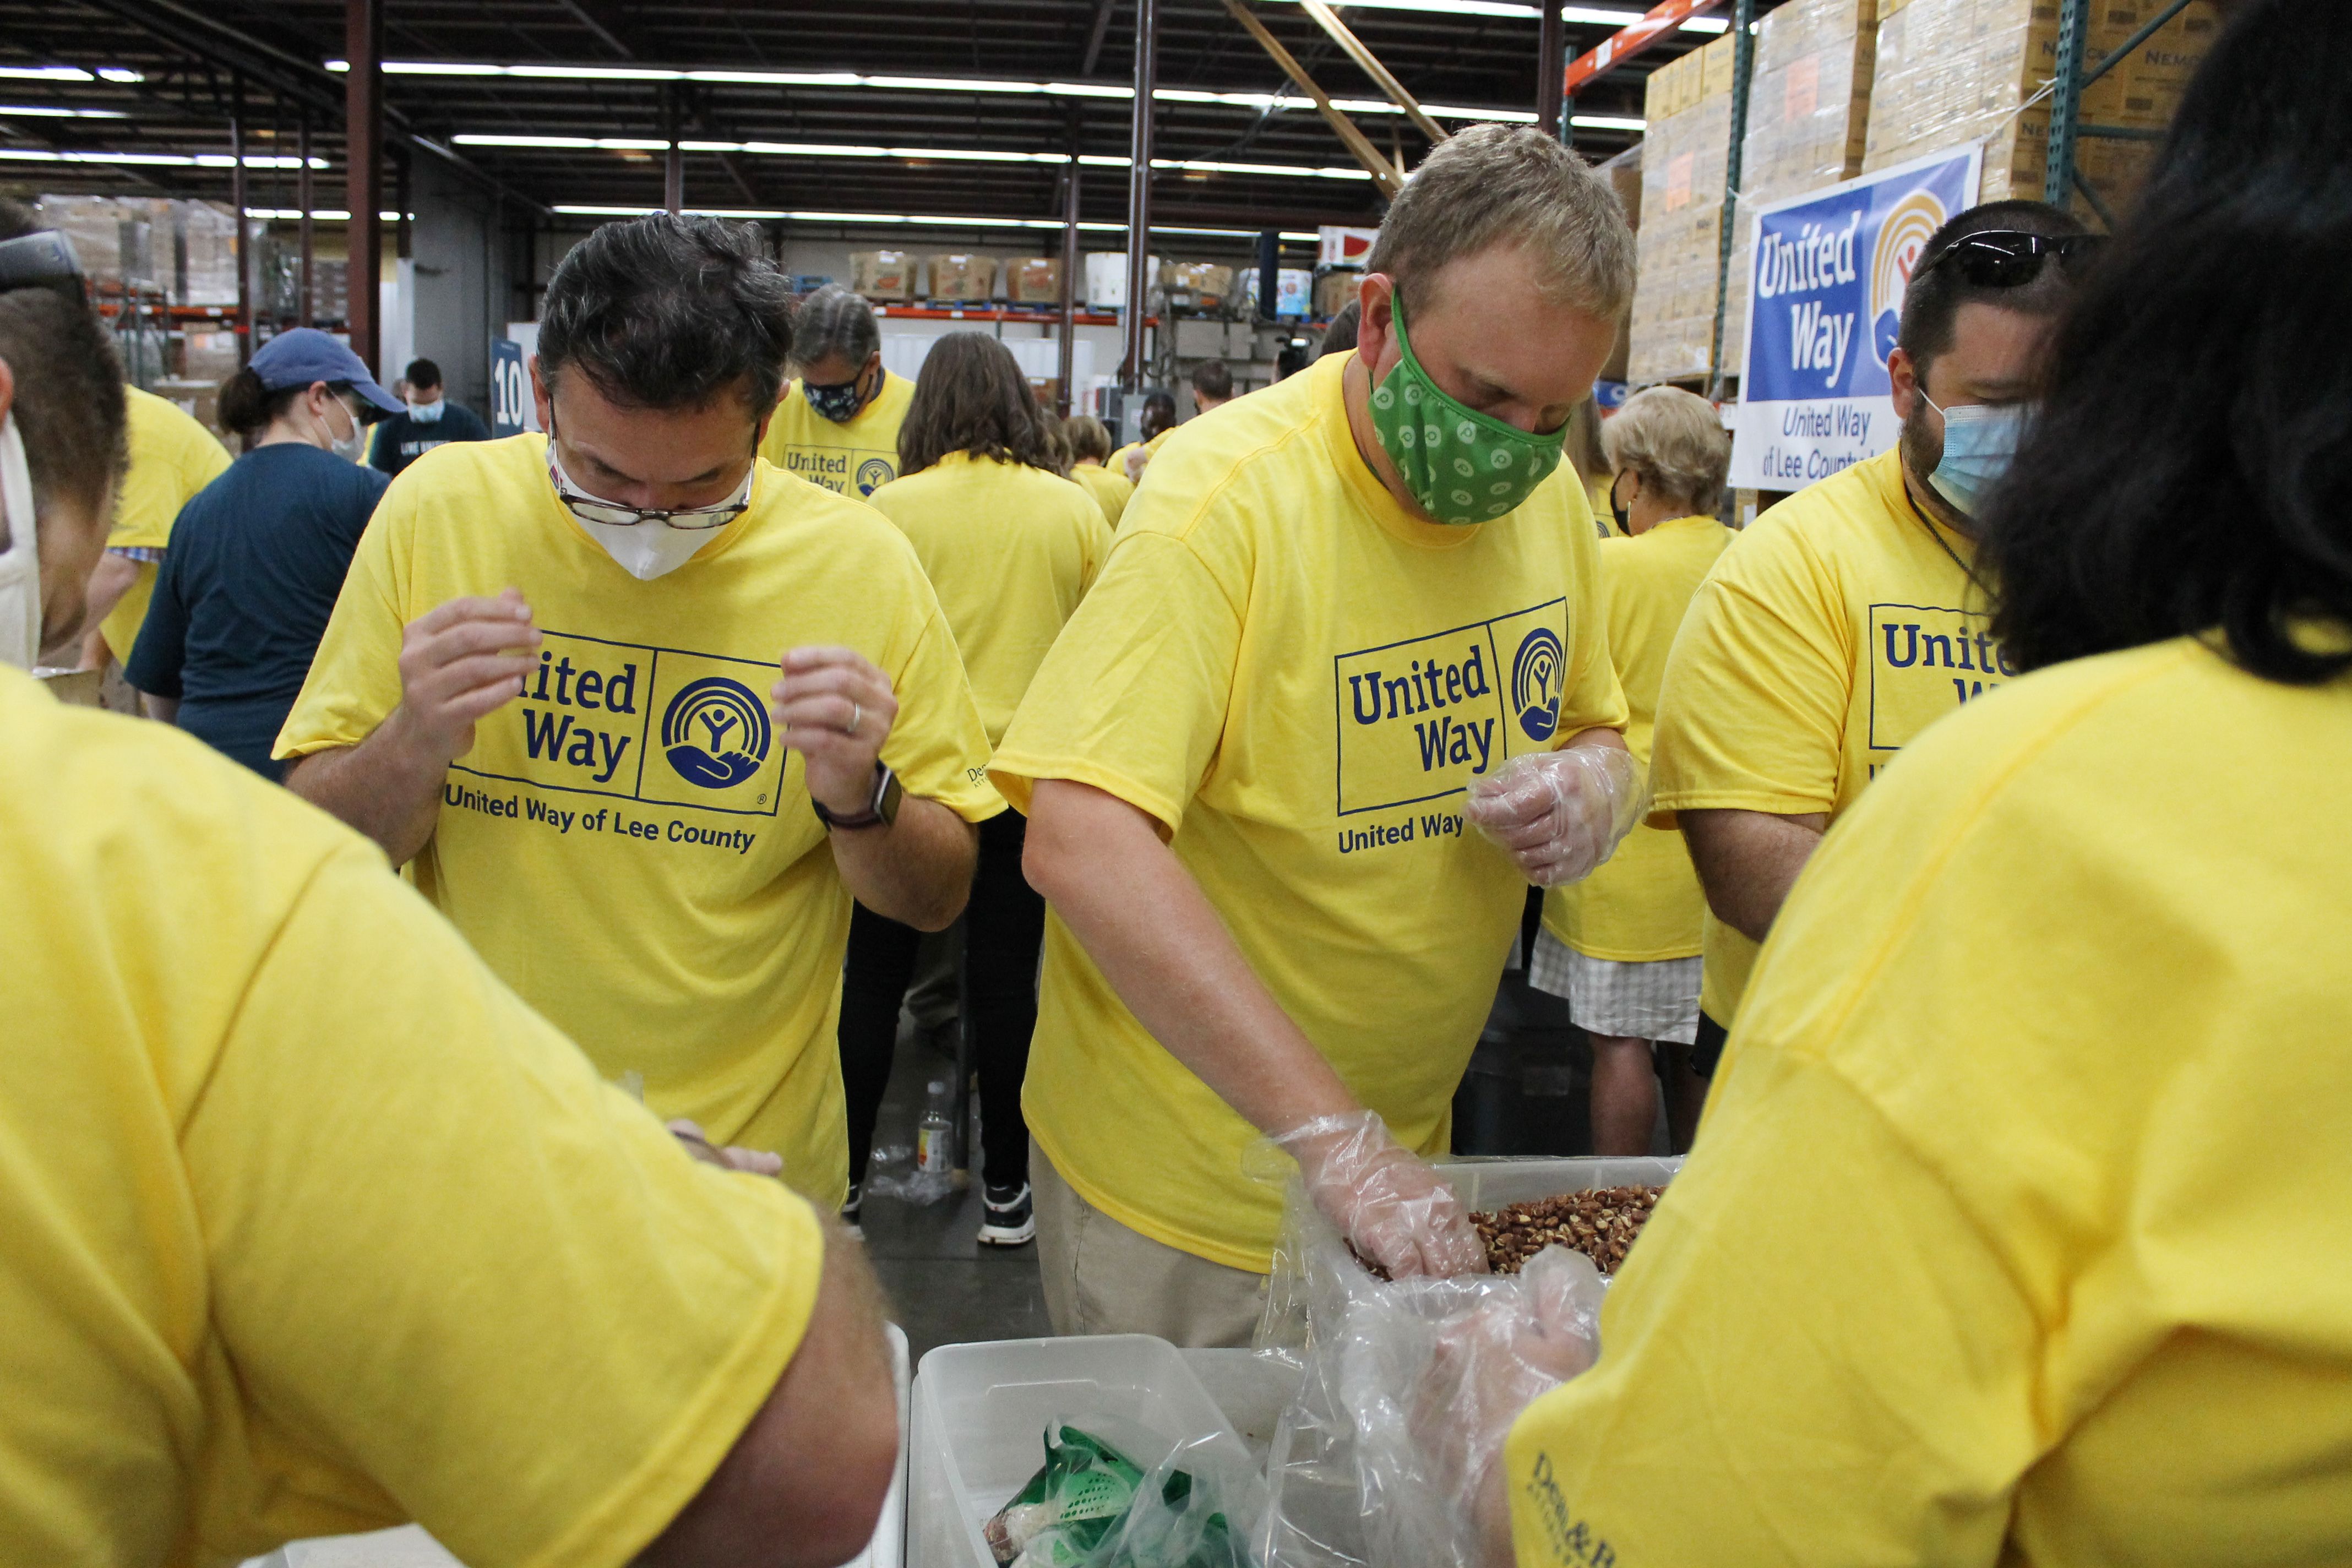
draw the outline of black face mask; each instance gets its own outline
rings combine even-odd
[[[818,385],[803,381],[803,393],[814,410],[831,422],[843,423],[856,416],[869,400],[864,387],[866,374],[863,371],[849,382],[826,385]]]
[[[1630,536],[1630,509],[1618,500],[1617,478],[1613,477],[1609,489],[1608,502],[1618,533],[1622,536]]]

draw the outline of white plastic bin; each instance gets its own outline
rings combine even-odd
[[[1574,1192],[1628,1185],[1665,1186],[1683,1163],[1681,1157],[1491,1157],[1434,1162],[1434,1168],[1444,1177],[1469,1211],[1483,1212],[1515,1203],[1543,1199]]]
[[[1149,1470],[1182,1445],[1202,1443],[1204,1456],[1223,1454],[1237,1471],[1257,1471],[1240,1438],[1174,1346],[1152,1335],[1118,1335],[976,1343],[939,1347],[924,1356],[915,1383],[908,1536],[908,1561],[924,1568],[995,1568],[982,1527],[1043,1467],[1047,1424],[1063,1419],[1085,1428],[1089,1417],[1110,1417],[1127,1448],[1139,1427],[1160,1441],[1156,1450],[1131,1451],[1129,1457]]]

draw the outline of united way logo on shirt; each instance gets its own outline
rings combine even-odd
[[[1547,749],[1559,724],[1567,680],[1565,600],[1555,599],[1525,610],[1393,643],[1341,654],[1334,661],[1337,753],[1336,801],[1341,817],[1455,796],[1518,752]]]
[[[1892,752],[1907,744],[1931,722],[2019,673],[1990,633],[1987,616],[1956,608],[1881,603],[1868,606],[1868,744],[1874,750]]]
[[[668,765],[684,780],[707,789],[724,790],[751,776],[767,758],[771,742],[771,724],[765,707],[746,686],[727,677],[714,676],[699,679],[680,689],[666,707],[662,722],[662,742]]]
[[[1566,656],[1559,637],[1547,626],[1537,626],[1522,639],[1513,660],[1511,697],[1518,725],[1528,739],[1538,742],[1549,740],[1557,727],[1566,677]]]
[[[866,458],[858,465],[856,476],[856,487],[861,496],[869,496],[877,489],[893,480],[897,476],[894,465],[887,458],[877,457]]]
[[[759,692],[773,680],[774,668],[765,661],[546,630],[538,666],[518,700],[478,721],[475,749],[452,766],[454,772],[556,791],[740,816],[777,816],[788,763]]]

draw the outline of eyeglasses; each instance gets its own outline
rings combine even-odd
[[[52,289],[80,303],[87,303],[86,285],[71,247],[63,235],[54,230],[39,230],[0,242],[0,293],[37,287]]]
[[[751,501],[747,483],[741,499],[698,508],[670,510],[625,507],[589,496],[570,488],[562,470],[556,450],[558,434],[551,401],[547,445],[550,479],[560,500],[579,520],[612,527],[629,527],[657,522],[680,531],[708,531],[725,527],[750,509]],[[756,432],[753,449],[756,462]]]
[[[2105,236],[2084,235],[2052,237],[2021,231],[1991,230],[1964,235],[1915,269],[1915,279],[1949,262],[1969,286],[2000,290],[2030,284],[2040,273],[2045,258],[2054,257],[2063,270],[2072,275],[2091,259],[2105,244]]]

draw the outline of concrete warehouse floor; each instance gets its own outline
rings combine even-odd
[[[905,1330],[915,1362],[937,1345],[989,1340],[1042,1337],[1052,1333],[1041,1290],[1035,1245],[1011,1249],[980,1246],[976,1239],[982,1205],[978,1173],[980,1150],[976,1142],[971,1152],[974,1181],[967,1190],[933,1205],[919,1207],[898,1199],[869,1195],[862,1214],[868,1255],[890,1300],[890,1317]],[[952,1076],[953,1061],[903,1030],[876,1137],[877,1149],[912,1143],[929,1081]]]

